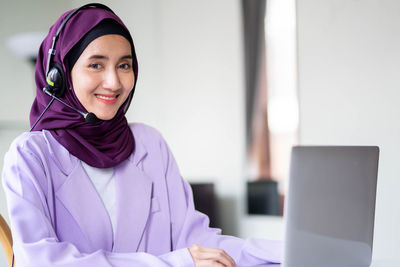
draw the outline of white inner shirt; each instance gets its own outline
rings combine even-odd
[[[114,172],[114,168],[99,168],[93,167],[89,165],[82,161],[81,160],[82,165],[86,172],[96,189],[109,215],[111,222],[113,230],[113,235],[114,237],[116,222],[116,200],[115,185]]]

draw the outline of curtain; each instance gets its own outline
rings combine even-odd
[[[245,59],[246,101],[246,141],[249,161],[255,166],[257,179],[271,179],[270,144],[267,107],[267,88],[266,65],[265,32],[265,28],[266,0],[242,0],[242,6],[243,14]]]

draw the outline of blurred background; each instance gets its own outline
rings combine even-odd
[[[400,212],[398,208],[400,183],[400,127],[397,121],[400,114],[400,78],[398,74],[400,65],[400,2],[395,0],[217,0],[115,0],[99,2],[107,5],[118,14],[130,30],[134,40],[139,62],[139,77],[134,98],[127,116],[129,122],[143,122],[156,128],[162,133],[175,156],[183,177],[200,189],[196,199],[201,199],[201,185],[210,185],[215,198],[214,208],[216,226],[222,228],[223,233],[244,237],[283,238],[284,222],[282,218],[291,145],[295,144],[342,145],[379,145],[381,150],[378,183],[374,246],[374,259],[394,259],[400,252]],[[0,163],[11,142],[18,134],[29,130],[29,112],[35,93],[34,70],[31,50],[35,51],[49,28],[64,11],[89,3],[81,0],[60,1],[48,0],[0,0],[0,76],[2,96],[0,100]],[[4,191],[0,190],[0,213],[8,220]],[[0,266],[6,266],[4,254],[0,252]]]

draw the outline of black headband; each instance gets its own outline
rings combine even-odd
[[[117,22],[111,19],[106,19],[102,21],[92,29],[68,52],[67,57],[69,71],[71,71],[74,65],[82,53],[85,49],[92,41],[101,36],[109,34],[117,34],[122,36],[126,38],[132,46],[132,41],[128,32],[124,27]]]

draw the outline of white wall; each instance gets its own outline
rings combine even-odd
[[[226,234],[237,232],[237,217],[242,206],[236,205],[242,197],[243,187],[245,182],[244,171],[245,147],[244,112],[244,84],[240,1],[222,0],[218,1],[172,0],[117,0],[115,1],[99,1],[110,6],[122,19],[131,31],[134,39],[139,60],[139,78],[134,100],[129,111],[128,120],[145,122],[159,129],[166,139],[175,155],[183,176],[192,181],[212,181],[216,183],[220,201],[223,206],[222,217]],[[46,31],[62,12],[85,4],[88,1],[44,1],[6,1],[0,0],[0,72],[4,96],[0,100],[0,121],[3,128],[17,128],[13,130],[0,129],[3,139],[3,150],[7,148],[10,140],[25,124],[28,131],[28,119],[30,107],[34,96],[34,73],[28,63],[10,53],[4,43],[7,37],[15,33],[31,31]],[[6,214],[3,191],[0,190],[1,214]],[[2,157],[4,151],[0,151]]]
[[[400,95],[400,62],[400,1],[392,0],[371,0],[359,1],[337,0],[297,0],[298,41],[298,71],[300,106],[300,144],[377,145],[381,148],[378,182],[374,250],[374,258],[391,258],[398,257],[400,250],[400,211],[398,207],[400,202],[400,166],[399,162],[400,148],[400,107],[399,103]]]
[[[8,1],[4,0],[0,0],[0,75],[2,96],[0,99],[0,121],[21,121],[28,122],[28,116],[35,92],[34,71],[31,66],[26,60],[15,55],[10,51],[6,44],[8,38],[15,34],[40,31],[47,32],[51,25],[61,13],[67,9],[67,2],[63,1],[58,1],[56,5],[52,0],[37,0],[33,1],[23,0]]]

